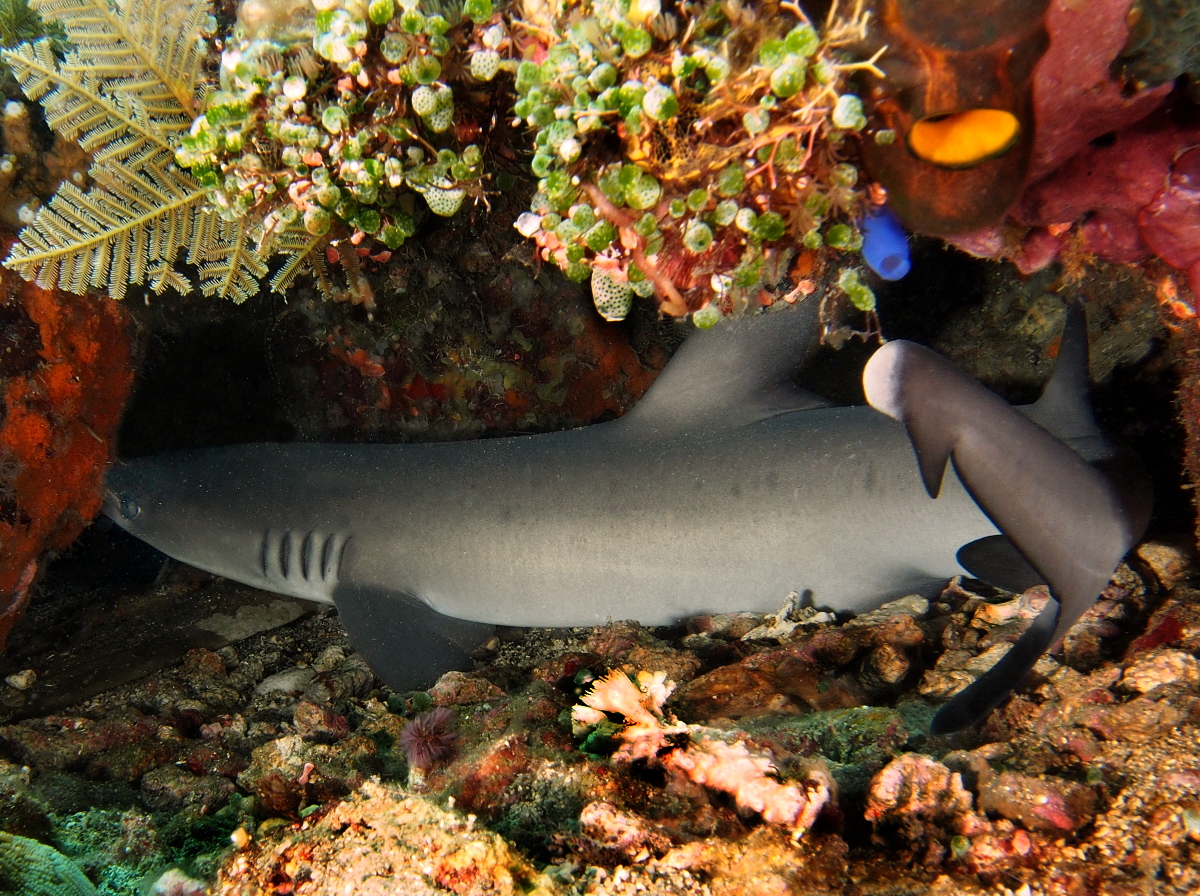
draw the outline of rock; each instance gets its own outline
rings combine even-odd
[[[485,679],[472,677],[457,671],[444,673],[428,691],[436,706],[472,705],[502,699],[505,695],[501,689]]]
[[[29,689],[37,680],[37,673],[32,669],[26,669],[6,676],[5,682],[15,689],[23,691]]]
[[[340,661],[332,669],[318,669],[314,666],[318,673],[306,687],[303,692],[303,699],[318,703],[331,703],[349,697],[366,697],[375,685],[376,679],[374,673],[361,655],[355,654]],[[327,659],[322,665],[328,665],[329,659],[327,651],[322,654]]]
[[[647,819],[619,810],[609,802],[595,801],[586,805],[580,814],[579,823],[582,836],[592,842],[588,845],[593,850],[603,853],[610,864],[628,864],[644,861],[652,855],[662,857],[672,846],[669,836]]]
[[[763,623],[763,615],[739,611],[735,613],[698,616],[688,620],[687,625],[689,634],[707,636],[714,639],[727,640],[739,640]]]
[[[0,759],[0,830],[38,840],[49,839],[53,833],[53,825],[49,816],[49,809],[31,787],[29,771]]]
[[[963,786],[961,776],[929,756],[906,752],[893,760],[871,780],[868,791],[865,818],[877,827],[898,827],[909,840],[926,839],[940,829],[959,831],[965,827],[964,821],[973,815],[973,797]]]
[[[193,878],[179,868],[169,868],[158,877],[146,892],[147,896],[204,896],[208,891],[207,885],[204,881]]]
[[[1143,562],[1164,590],[1171,590],[1189,574],[1191,565],[1191,552],[1182,546],[1153,541],[1138,545],[1135,551],[1136,556]]]
[[[465,810],[493,819],[519,798],[513,787],[514,780],[530,771],[535,762],[525,738],[516,735],[505,738],[495,745],[483,756],[475,761],[471,770],[464,779],[458,797],[458,804]]]
[[[276,694],[294,695],[302,693],[316,675],[315,670],[310,667],[295,666],[265,678],[255,688],[255,693],[261,696]]]
[[[629,620],[615,622],[594,630],[589,635],[586,642],[587,651],[596,653],[610,663],[621,662],[629,650],[648,641],[656,640],[637,622]]]
[[[328,707],[308,701],[302,701],[297,704],[293,718],[297,731],[304,740],[315,743],[330,744],[344,739],[349,735],[350,729],[346,718],[336,713]]]
[[[1194,688],[1200,681],[1200,663],[1190,653],[1181,650],[1165,649],[1157,649],[1140,657],[1125,670],[1120,683],[1124,689],[1141,694],[1145,694],[1161,686],[1178,683]]]
[[[305,805],[344,797],[362,784],[366,777],[365,772],[373,772],[378,750],[372,740],[362,736],[353,736],[336,745],[307,744],[299,735],[289,735],[272,741],[255,749],[252,754],[250,767],[238,775],[237,781],[240,786],[253,793],[267,810],[275,814],[293,816]]]
[[[227,676],[225,662],[217,652],[202,648],[195,648],[187,652],[181,665],[179,671],[181,677],[190,681],[198,679],[204,679],[224,681]]]
[[[201,744],[190,751],[184,761],[187,768],[198,775],[212,774],[227,778],[234,779],[248,767],[248,761],[243,754],[208,744]]]
[[[858,627],[873,627],[902,616],[912,620],[925,618],[929,611],[929,602],[926,598],[913,594],[891,601],[867,613],[862,614],[847,622],[844,627],[848,629]]]
[[[583,670],[588,669],[594,673],[603,666],[603,660],[599,655],[592,653],[583,653],[571,651],[560,654],[534,668],[530,674],[532,680],[546,683],[556,687],[574,684],[576,676]]]
[[[402,893],[406,896],[435,896],[448,893],[505,896],[566,893],[538,871],[498,835],[476,827],[456,813],[446,811],[395,788],[367,782],[353,798],[341,803],[310,828],[275,827],[265,848],[241,850],[228,857],[213,892],[224,896],[271,892],[354,893],[364,896],[385,896]]]
[[[1061,835],[1074,833],[1092,820],[1095,814],[1096,797],[1094,792],[1080,784],[1055,778],[1034,778],[1006,771],[996,776],[982,788],[979,800],[980,811],[994,813],[1019,823],[1029,830]]]
[[[701,665],[700,661],[693,653],[674,649],[665,645],[640,645],[631,649],[619,664],[621,668],[634,673],[643,670],[652,670],[665,672],[668,678],[677,683],[683,683],[694,678]]]
[[[173,765],[163,765],[142,776],[140,791],[142,800],[148,808],[157,811],[178,812],[189,807],[201,807],[205,813],[211,813],[225,804],[237,788],[229,779],[215,775],[197,775],[184,768]]]
[[[750,718],[774,712],[785,711],[792,701],[780,694],[769,674],[750,669],[741,664],[718,668],[683,685],[673,695],[672,705],[678,708],[681,718],[691,721],[711,720],[720,718],[735,719]]]
[[[324,649],[314,660],[311,667],[318,673],[332,672],[347,659],[344,649],[339,646],[333,645]]]

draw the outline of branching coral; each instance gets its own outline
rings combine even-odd
[[[682,776],[701,785],[731,795],[739,808],[759,813],[767,822],[787,827],[797,839],[809,829],[833,795],[833,781],[823,769],[812,767],[802,783],[781,782],[775,778],[774,764],[769,756],[752,753],[743,741],[729,743],[707,733],[705,729],[676,721],[663,708],[675,685],[662,673],[639,672],[634,680],[619,670],[600,680],[572,711],[573,730],[578,737],[612,725],[611,714],[623,720],[615,735],[620,744],[612,759],[621,764],[644,762]]]

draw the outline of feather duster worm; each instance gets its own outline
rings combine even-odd
[[[869,40],[873,48],[888,47],[878,64],[887,77],[864,82],[864,93],[876,130],[893,132],[894,141],[866,139],[863,144],[864,160],[871,175],[888,190],[889,205],[910,229],[938,235],[966,232],[999,220],[1017,198],[1026,178],[1034,136],[1032,85],[1033,69],[1049,44],[1043,21],[1049,0],[986,0],[969,4],[951,0],[878,0]]]

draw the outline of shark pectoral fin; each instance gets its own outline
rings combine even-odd
[[[472,650],[496,631],[493,625],[462,620],[440,614],[415,597],[377,588],[360,586],[339,586],[334,595],[334,601],[352,642],[379,678],[396,691],[428,688],[445,671],[470,669]]]
[[[963,545],[958,551],[956,557],[958,563],[972,576],[1000,589],[1019,594],[1037,585],[1045,584],[1044,580],[1004,535],[993,535],[981,538]]]
[[[1002,702],[1028,673],[1053,642],[1060,615],[1060,605],[1052,599],[1022,636],[1002,658],[985,673],[953,697],[936,714],[931,725],[931,734],[938,735],[953,733],[977,723]]]
[[[937,498],[940,492],[947,464],[951,456],[950,444],[928,438],[917,438],[910,429],[910,438],[916,451],[919,469],[926,492],[932,498]]]

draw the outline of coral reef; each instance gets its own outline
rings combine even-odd
[[[103,472],[132,378],[124,314],[109,300],[75,297],[22,282],[6,271],[0,277],[0,318],[3,322],[3,359],[0,364],[5,414],[0,429],[0,647],[25,606],[40,558],[48,550],[64,550],[100,509]]]
[[[54,842],[109,894],[131,896],[177,867],[184,883],[216,880],[216,893],[323,893],[353,880],[360,891],[723,894],[758,891],[816,894],[854,885],[860,893],[995,893],[999,886],[1061,896],[1087,891],[1113,896],[1153,883],[1164,894],[1187,893],[1197,885],[1200,772],[1196,719],[1200,718],[1200,595],[1186,586],[1187,556],[1166,544],[1144,545],[1093,614],[1073,630],[1059,657],[1044,660],[1033,679],[979,731],[952,738],[929,738],[930,711],[914,690],[1016,638],[1043,598],[1036,595],[984,598],[955,585],[931,600],[909,597],[848,623],[802,613],[790,632],[745,615],[694,619],[685,633],[618,623],[597,630],[514,632],[485,645],[472,672],[447,676],[432,693],[393,694],[364,678],[333,613],[309,618],[220,650],[193,650],[179,666],[53,716],[0,726],[0,752],[30,769],[0,777],[0,796],[27,794],[25,815],[51,819]],[[437,699],[459,720],[456,752],[426,769],[417,795],[401,733]],[[790,810],[808,784],[833,791],[839,794],[800,826]],[[760,683],[743,694],[752,711],[716,697],[726,668]],[[177,571],[166,586],[187,601],[206,585]],[[571,719],[607,736],[573,738]],[[345,726],[344,736],[329,739],[329,725]]]
[[[488,184],[510,185],[515,132],[486,125],[510,114],[534,130],[531,169],[539,184],[529,211],[515,225],[574,280],[592,279],[593,298],[606,319],[623,319],[635,295],[654,296],[664,312],[679,316],[698,310],[701,326],[725,314],[815,292],[813,276],[852,277],[861,238],[857,222],[874,199],[853,160],[866,118],[848,79],[857,72],[878,72],[872,59],[852,55],[868,22],[860,4],[840,15],[835,4],[819,30],[796,5],[634,7],[611,0],[558,10],[494,8],[491,0],[469,0],[452,11],[433,4],[328,0],[277,5],[246,0],[229,35],[205,33],[204,4],[34,0],[34,7],[64,28],[72,46],[61,66],[48,39],[24,43],[4,54],[29,98],[43,102],[50,126],[95,154],[88,190],[69,182],[37,213],[6,263],[27,278],[77,291],[100,286],[119,299],[131,285],[189,290],[178,256],[199,267],[201,291],[241,301],[256,293],[264,277],[281,292],[307,271],[325,296],[374,308],[376,291],[363,267],[382,264],[414,233],[424,212],[453,217],[467,200],[490,207]],[[201,75],[211,36],[223,49],[211,91]],[[856,305],[870,311],[874,295],[861,283],[846,290]],[[136,102],[121,94],[126,84],[137,84]]]
[[[273,879],[272,891],[296,894],[347,892],[372,896],[401,892],[415,896],[442,894],[540,894],[546,896],[558,890],[524,858],[496,834],[477,829],[472,822],[391,787],[367,782],[354,798],[340,803],[303,831],[289,832],[283,841],[267,847],[251,841],[233,857],[223,870],[214,892],[228,896],[264,892],[253,882],[257,879]]]

